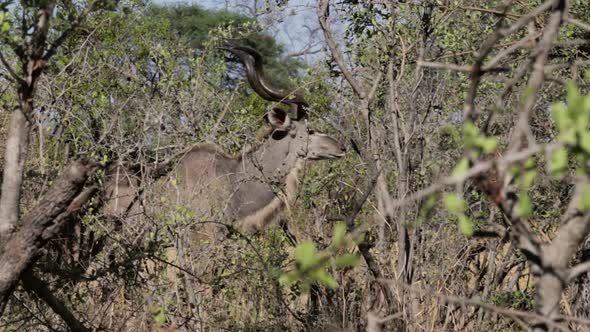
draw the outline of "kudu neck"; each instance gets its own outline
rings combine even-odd
[[[283,182],[285,178],[296,165],[299,158],[298,153],[295,149],[290,139],[276,140],[269,138],[256,148],[249,151],[245,151],[242,155],[242,163],[245,173],[254,175],[273,183]]]
[[[303,163],[294,149],[290,149],[290,139],[280,140],[274,140],[270,139],[259,145],[257,149],[243,152],[239,161],[238,170],[234,173],[232,181],[233,187],[228,189],[232,193],[229,206],[234,218],[239,221],[240,228],[249,232],[263,229],[286,207],[285,203],[293,198],[297,188],[297,174]]]

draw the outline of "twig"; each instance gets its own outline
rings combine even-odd
[[[463,66],[455,64],[447,63],[434,62],[424,61],[417,61],[417,66],[425,67],[430,68],[437,69],[450,70],[464,72],[473,72],[473,68],[470,66]]]
[[[541,33],[538,33],[534,35],[528,35],[516,42],[512,44],[507,48],[500,52],[484,66],[483,66],[482,70],[485,71],[496,66],[503,58],[529,43],[535,39],[541,36]]]
[[[499,29],[498,32],[498,36],[502,38],[519,30],[522,28],[537,16],[549,10],[553,7],[555,0],[549,0],[534,9],[526,15],[522,17],[507,28]]]
[[[458,71],[463,72],[474,73],[474,68],[471,66],[464,66],[448,63],[431,62],[421,61],[417,61],[417,66],[428,67],[428,68],[448,70]],[[507,68],[497,68],[499,67],[494,68],[495,64],[493,65],[488,65],[481,68],[481,73],[494,72],[507,72],[510,70]]]

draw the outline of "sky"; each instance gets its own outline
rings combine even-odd
[[[320,42],[321,39],[319,30],[314,37],[310,37],[310,31],[318,27],[316,12],[315,2],[310,0],[289,0],[289,10],[282,13],[279,17],[275,17],[275,19],[280,18],[279,23],[273,24],[273,28],[268,31],[277,40],[284,45],[287,53],[298,52],[306,48],[309,44],[310,40]],[[160,4],[197,4],[205,8],[212,9],[224,9],[227,1],[219,0],[157,0],[151,0],[155,3]],[[312,63],[317,57],[317,55],[308,55],[301,59]],[[314,50],[319,49],[322,44],[316,44],[310,49]],[[246,0],[241,2],[250,2]],[[260,3],[265,1],[259,0]],[[227,9],[232,10],[232,8]]]

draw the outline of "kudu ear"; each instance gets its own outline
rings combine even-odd
[[[272,126],[275,131],[282,131],[286,132],[290,130],[291,124],[291,120],[288,115],[287,112],[279,108],[272,108],[265,116],[266,121]]]

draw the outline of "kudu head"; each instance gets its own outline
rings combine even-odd
[[[296,92],[290,93],[273,88],[266,80],[263,69],[263,58],[256,50],[246,47],[221,47],[236,55],[244,64],[248,81],[255,92],[264,99],[273,102],[279,102],[290,107],[290,112],[275,106],[265,114],[265,119],[272,128],[268,143],[270,145],[287,147],[289,151],[295,151],[298,158],[312,160],[336,159],[344,156],[345,148],[338,140],[309,128],[307,122],[307,110],[308,104],[302,95]]]

